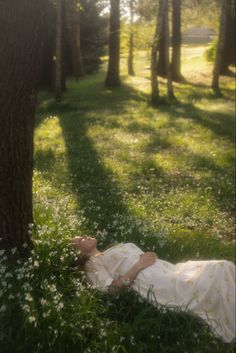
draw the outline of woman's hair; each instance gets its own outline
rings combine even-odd
[[[87,260],[88,262],[88,257],[84,256],[86,255],[80,254],[79,254],[77,258],[73,263],[73,266],[81,270],[84,270]]]

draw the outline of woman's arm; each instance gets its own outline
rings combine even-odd
[[[108,292],[112,294],[115,294],[119,292],[125,287],[128,285],[132,284],[132,283],[136,278],[139,272],[148,267],[154,264],[157,258],[156,254],[152,252],[148,252],[141,255],[140,254],[140,259],[131,267],[125,275],[121,276],[116,280],[113,281],[109,287]]]

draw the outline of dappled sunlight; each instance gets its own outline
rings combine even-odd
[[[228,92],[229,99],[215,100],[207,85],[203,82],[175,84],[177,102],[166,102],[155,108],[149,105],[150,80],[149,59],[145,53],[141,53],[142,60],[138,61],[135,69],[137,77],[126,76],[126,57],[122,58],[123,86],[114,90],[106,89],[104,85],[105,71],[81,79],[79,83],[69,79],[63,102],[59,104],[52,102],[47,96],[43,96],[39,109],[39,120],[41,125],[37,125],[35,161],[36,169],[47,180],[56,184],[59,190],[65,190],[61,185],[66,185],[66,190],[76,213],[83,215],[79,228],[97,236],[103,241],[109,241],[104,234],[112,234],[112,239],[128,237],[141,240],[143,231],[149,240],[161,233],[173,235],[185,230],[191,232],[200,228],[202,233],[208,232],[216,237],[229,236],[233,233],[232,202],[233,177],[232,173],[233,153],[233,136],[232,129],[234,108]],[[203,55],[204,47],[198,49],[185,47],[184,61],[193,66],[196,59],[200,64],[206,62]],[[48,110],[57,117],[54,122],[42,119]],[[160,79],[161,93],[165,91],[166,80]],[[144,223],[141,233],[136,224],[140,220]],[[127,224],[127,233],[122,227]],[[44,130],[53,130],[48,133]],[[39,146],[45,142],[44,147]]]
[[[65,155],[66,149],[65,142],[63,136],[61,127],[59,123],[59,116],[53,115],[45,118],[41,123],[35,130],[35,141],[34,164],[34,175],[35,177],[34,182],[36,182],[39,175],[44,176],[44,179],[49,180],[53,183],[53,187],[56,188],[57,192],[61,192],[66,183],[68,183],[67,177],[68,173],[68,164],[66,154]],[[34,190],[36,190],[39,185],[34,183]],[[54,195],[57,193],[55,191]]]
[[[35,133],[35,145],[36,149],[46,150],[51,147],[53,147],[54,151],[54,152],[63,154],[65,151],[65,146],[61,128],[59,122],[59,117],[57,116],[49,116],[44,119],[43,124],[36,128]]]

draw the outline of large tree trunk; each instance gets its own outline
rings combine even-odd
[[[106,87],[116,87],[120,86],[120,75],[119,71],[120,55],[120,0],[110,0],[110,23],[109,46],[109,57],[108,70],[106,79],[105,83]]]
[[[165,14],[165,1],[167,0],[160,0],[159,3],[159,7],[157,17],[157,21],[151,52],[151,100],[152,104],[154,104],[158,103],[159,99],[159,88],[157,76],[157,53],[159,49],[160,45],[160,41],[161,37],[160,38],[161,29],[163,25],[164,21],[163,21]]]
[[[134,17],[134,0],[130,0],[129,2],[130,12],[130,30],[129,47],[128,65],[128,74],[131,76],[135,76],[134,68],[133,64],[133,60],[134,42],[134,33],[133,29]]]
[[[231,65],[235,65],[235,44],[236,40],[235,31],[236,25],[235,21],[236,17],[235,12],[235,0],[228,0],[228,4],[226,14],[226,30],[225,43],[224,45],[222,58],[220,68],[220,74],[226,74],[230,73],[229,66]]]
[[[32,0],[8,1],[0,0],[0,70],[1,74],[0,85],[0,181],[0,248],[11,254],[10,249],[16,247],[21,255],[28,253],[23,244],[25,243],[31,246],[31,238],[29,232],[29,224],[33,223],[32,208],[32,182],[33,160],[33,141],[34,117],[40,58],[42,50],[43,27],[43,18],[46,6],[45,1]]]
[[[172,81],[172,77],[170,61],[169,56],[170,58],[169,51],[170,46],[169,33],[169,0],[166,0],[165,3],[165,11],[164,24],[165,32],[164,30],[165,36],[165,56],[166,60],[167,80],[167,93],[169,98],[174,98],[173,86]]]
[[[172,20],[173,25],[172,38],[172,58],[171,62],[172,70],[172,79],[177,82],[182,80],[181,69],[181,0],[172,0],[173,15]]]
[[[220,25],[218,42],[216,56],[213,72],[212,87],[212,88],[215,93],[215,94],[219,95],[221,94],[219,86],[219,84],[220,68],[222,59],[224,44],[225,46],[226,32],[226,23],[227,5],[227,1],[229,0],[222,0],[222,8],[221,12]]]

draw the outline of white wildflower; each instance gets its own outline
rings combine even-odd
[[[39,267],[39,263],[36,259],[34,262],[34,267],[38,268]]]
[[[61,301],[58,305],[58,309],[62,309],[64,306],[64,305]]]
[[[7,311],[6,310],[6,306],[3,304],[0,308],[0,313],[3,312]]]
[[[36,321],[36,318],[34,316],[30,316],[29,318],[29,322],[32,323]]]
[[[40,301],[42,305],[46,305],[47,303],[47,302],[43,297]]]
[[[33,296],[32,298],[31,294],[27,293],[25,297],[25,301],[26,300],[30,302],[34,301],[33,300]]]

